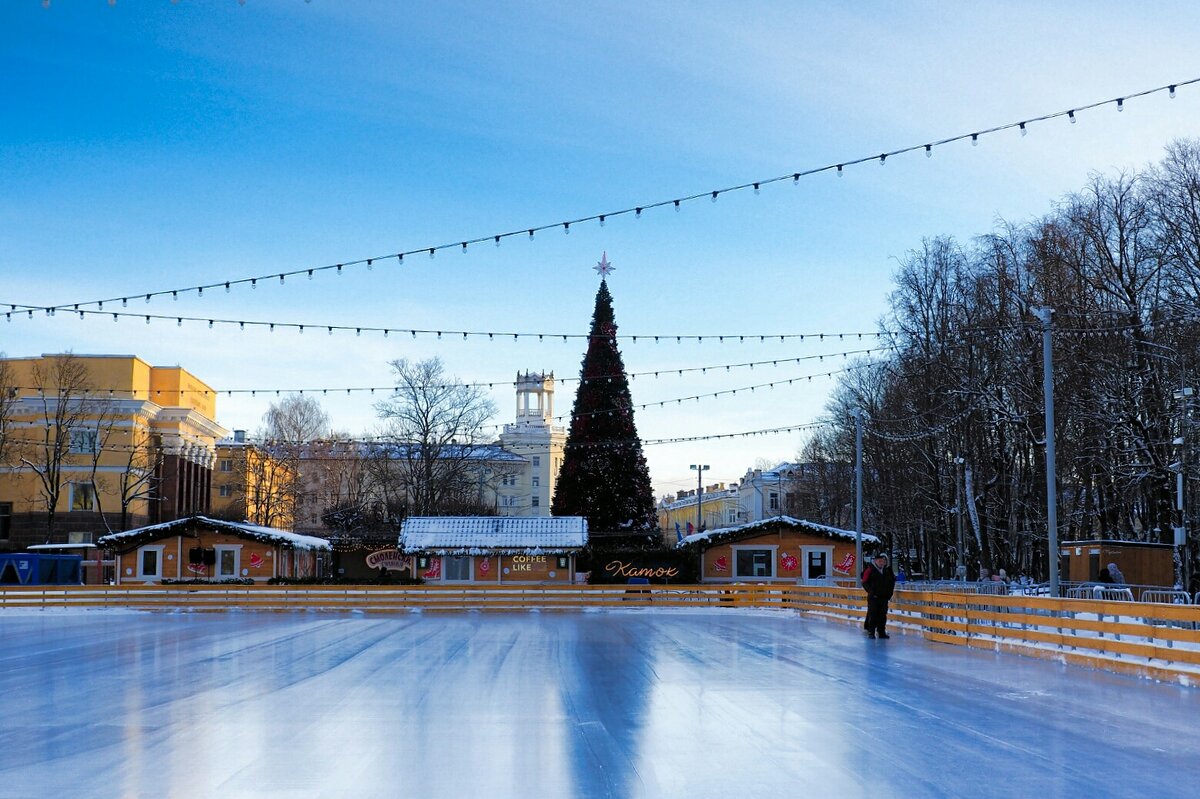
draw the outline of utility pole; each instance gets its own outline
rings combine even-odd
[[[956,470],[956,513],[957,541],[956,576],[965,583],[967,575],[966,561],[964,554],[964,521],[963,517],[964,487],[964,459],[960,456],[955,456]]]
[[[1053,371],[1051,335],[1054,309],[1048,307],[1031,308],[1042,324],[1043,342],[1043,386],[1045,413],[1045,453],[1046,465],[1049,592],[1052,597],[1059,597],[1059,563],[1057,533],[1056,460],[1055,449]]]
[[[702,525],[702,519],[703,471],[710,469],[709,465],[692,464],[690,468],[698,472],[697,507],[697,515],[696,532],[699,532]]]
[[[856,489],[855,530],[856,534],[855,565],[856,573],[861,575],[862,569],[862,516],[863,494],[863,457],[862,434],[862,408],[854,408],[854,412],[856,436],[855,484]]]
[[[1174,465],[1176,473],[1176,507],[1178,523],[1173,532],[1175,575],[1176,583],[1185,590],[1188,586],[1188,558],[1187,539],[1188,527],[1185,496],[1186,486],[1186,456],[1187,452],[1186,437],[1190,422],[1190,404],[1195,391],[1190,387],[1184,386],[1174,392],[1174,397],[1179,403],[1179,411],[1180,415],[1178,435],[1172,442],[1178,447],[1178,458]]]

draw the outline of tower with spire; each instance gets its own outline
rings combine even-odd
[[[516,375],[516,410],[514,423],[505,425],[500,437],[500,444],[505,450],[524,457],[530,462],[530,469],[526,477],[530,507],[522,509],[520,515],[550,517],[558,473],[561,466],[566,438],[566,428],[553,424],[555,378],[553,373],[527,372]]]

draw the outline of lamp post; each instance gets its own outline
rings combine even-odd
[[[1188,584],[1187,563],[1188,556],[1187,545],[1187,515],[1185,499],[1186,475],[1186,436],[1189,425],[1190,407],[1194,391],[1191,387],[1184,386],[1174,391],[1173,395],[1180,408],[1179,435],[1172,441],[1178,448],[1178,458],[1175,464],[1176,480],[1176,508],[1178,515],[1178,524],[1173,530],[1174,557],[1176,582],[1186,589]]]
[[[1053,371],[1052,344],[1053,308],[1039,307],[1030,309],[1042,324],[1043,342],[1043,382],[1045,429],[1045,449],[1047,496],[1047,531],[1049,586],[1050,597],[1059,597],[1059,559],[1057,531],[1056,459],[1055,450]]]
[[[697,504],[697,516],[696,533],[700,532],[702,521],[703,472],[710,469],[709,465],[692,464],[690,468],[697,471],[698,475]]]
[[[963,475],[964,465],[964,459],[957,455],[954,459],[956,466],[956,525],[957,529],[956,570],[956,576],[962,581],[966,582],[966,564],[964,556],[964,530],[963,517],[964,483]]]

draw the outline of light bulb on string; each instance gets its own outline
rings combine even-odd
[[[496,235],[495,237],[494,235],[494,243],[495,247],[499,247],[501,242],[501,238],[500,235]]]
[[[563,225],[564,235],[569,235],[570,231],[570,223],[568,222],[564,222]]]
[[[369,271],[373,271],[373,259],[367,259],[366,264],[368,272]]]
[[[1024,121],[1019,124],[1020,135],[1025,136],[1028,134],[1028,130]]]
[[[601,227],[605,227],[605,222],[606,216],[604,215],[599,215],[598,220]]]
[[[844,174],[843,166],[842,164],[838,164],[836,168],[837,175],[840,179]]]
[[[680,200],[677,199],[673,201],[674,209],[678,213],[680,209]]]
[[[256,289],[257,285],[257,279],[251,279],[250,284],[251,282],[251,287],[252,289]]]
[[[1122,112],[1124,109],[1124,99],[1119,97],[1116,101],[1116,108],[1118,112]]]
[[[1168,90],[1169,90],[1168,95],[1170,99],[1174,99],[1176,96],[1176,85],[1169,85]]]
[[[711,200],[714,204],[716,202],[719,194],[719,191],[714,190],[711,194]]]
[[[435,247],[431,247],[428,251],[429,256],[430,260],[435,258],[436,249]]]
[[[931,144],[926,144],[924,148],[925,150],[925,154],[927,158],[931,158],[933,153]]]
[[[760,195],[760,184],[756,182],[756,183],[753,184],[753,188],[755,195]]]
[[[1068,117],[1071,124],[1075,124],[1077,121],[1074,110],[1070,110],[1068,113]]]
[[[978,146],[979,138],[979,133],[975,133],[971,135],[972,142],[972,146]]]
[[[886,153],[882,153],[879,157],[879,163],[882,167],[885,163],[887,155]]]

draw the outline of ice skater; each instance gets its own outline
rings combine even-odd
[[[894,592],[896,580],[888,561],[888,556],[884,553],[878,553],[862,573],[862,585],[867,594],[867,610],[864,626],[869,638],[891,638],[886,632],[886,619],[889,602]]]

